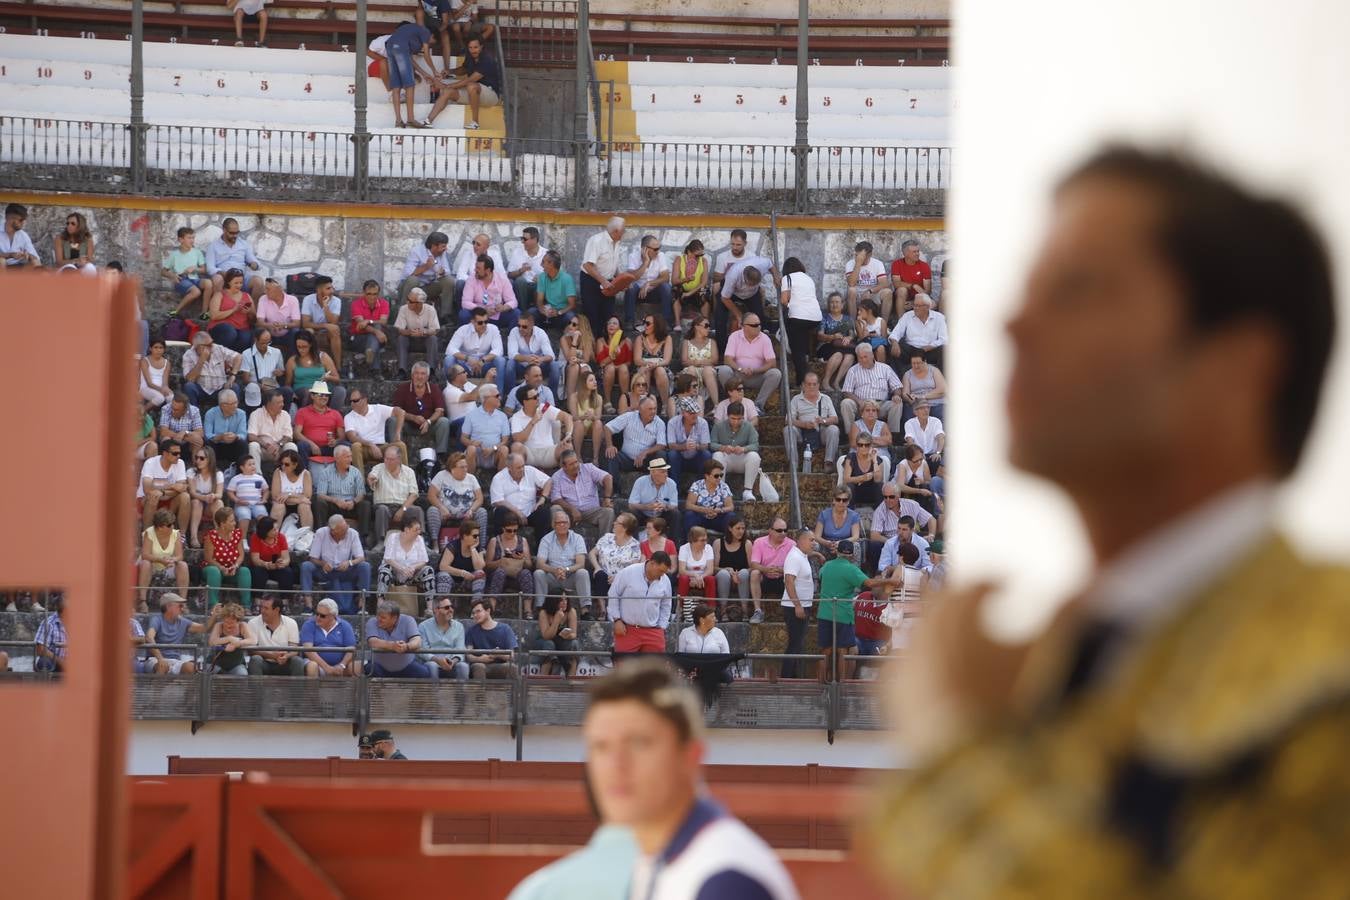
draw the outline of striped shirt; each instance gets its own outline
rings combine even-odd
[[[584,514],[600,506],[600,490],[608,474],[591,463],[583,463],[575,480],[571,479],[563,469],[559,469],[551,478],[550,498],[567,502]]]
[[[866,368],[860,363],[851,367],[847,373],[843,387],[843,392],[864,400],[884,401],[888,399],[894,391],[899,390],[901,386],[899,378],[891,367],[874,362],[871,368]]]
[[[162,407],[160,419],[160,426],[168,429],[174,433],[190,432],[203,429],[203,422],[198,409],[190,404],[186,405],[186,410],[183,416],[179,417],[174,416],[172,410],[173,403],[167,403]]]
[[[60,614],[52,612],[39,626],[34,637],[35,643],[47,648],[58,659],[64,660],[67,655],[67,634],[65,626]]]
[[[667,433],[665,424],[659,416],[653,416],[650,422],[643,424],[638,410],[631,410],[610,421],[606,427],[612,434],[621,438],[620,442],[625,455],[635,459],[640,452],[657,445],[665,446]]]

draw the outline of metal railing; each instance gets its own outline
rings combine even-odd
[[[468,135],[387,133],[369,134],[368,172],[358,174],[353,132],[339,131],[146,124],[143,173],[133,172],[132,129],[128,124],[30,117],[4,117],[0,119],[0,163],[10,189],[76,189],[113,194],[134,193],[136,183],[164,197],[263,197],[272,199],[373,201],[591,209],[693,210],[757,213],[776,208],[793,208],[800,192],[813,212],[883,211],[914,216],[940,214],[950,176],[951,158],[948,148],[812,147],[807,184],[796,183],[794,147],[772,144],[533,140]]]
[[[780,399],[785,426],[785,448],[789,474],[789,521],[792,529],[801,529],[803,522],[801,507],[797,447],[792,422],[790,406],[794,380],[803,374],[794,372],[789,365],[791,353],[789,332],[787,326],[787,310],[778,302],[778,363],[782,377],[780,383]],[[770,216],[770,254],[775,270],[781,272],[782,262],[779,258],[777,216],[776,212]],[[779,291],[781,297],[781,285]]]
[[[502,43],[506,54],[513,63],[570,65],[576,61],[576,34],[577,0],[496,0],[489,11],[498,32],[503,34]]]

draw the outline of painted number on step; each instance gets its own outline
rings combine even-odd
[[[823,98],[823,106],[828,107],[832,105],[832,100],[828,95]]]
[[[83,76],[84,80],[88,81],[92,80],[93,74],[91,70],[83,70]]]
[[[223,89],[225,86],[225,80],[222,78],[218,78],[216,82],[218,89]]]
[[[173,83],[175,87],[181,87],[181,82],[182,76],[179,74],[175,74],[173,77]]]
[[[917,109],[918,98],[910,98],[910,109]]]
[[[736,94],[736,105],[744,105],[744,94]]]
[[[265,92],[269,91],[269,85],[267,80],[260,80],[260,91]]]
[[[37,69],[37,77],[42,78],[49,78],[53,77],[53,68],[40,66]]]
[[[788,99],[786,95],[780,95],[779,102],[781,106],[786,106],[788,102]]]
[[[354,95],[356,91],[356,83],[349,83],[347,87],[347,91],[348,95]]]
[[[312,83],[307,82],[303,89],[305,93],[312,93],[313,89],[312,87]]]
[[[693,96],[693,102],[696,104],[702,104],[702,95],[696,92]]]
[[[865,100],[865,106],[869,108],[873,107],[874,103],[872,97],[866,97]]]

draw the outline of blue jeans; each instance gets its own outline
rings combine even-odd
[[[702,474],[705,463],[712,458],[711,452],[706,450],[699,450],[691,457],[686,458],[683,451],[673,451],[666,454],[671,467],[670,478],[678,484],[683,473],[689,473]]]
[[[205,410],[208,399],[211,405],[215,405],[217,392],[213,393],[208,392],[195,382],[183,381],[183,391],[188,397],[191,404],[201,410]],[[242,389],[239,392],[242,400]]]
[[[706,518],[703,514],[690,510],[686,510],[682,513],[684,533],[687,534],[689,529],[695,526],[701,526],[707,529],[711,529],[725,533],[729,525],[731,514],[726,512],[720,513],[711,519]]]
[[[888,645],[888,641],[876,639],[868,639],[855,637],[856,645],[859,655],[868,656],[876,656],[883,655]]]
[[[452,663],[452,670],[446,675],[438,665],[429,662],[427,665],[431,673],[431,677],[438,680],[442,678],[446,678],[456,680],[468,680],[470,671],[468,663],[462,660]]]
[[[252,335],[249,329],[238,329],[228,323],[222,322],[208,328],[209,333],[215,342],[241,353],[247,350],[252,342]]]
[[[660,302],[663,315],[671,330],[678,324],[674,318],[672,291],[670,283],[664,283],[654,287],[648,294],[648,300],[655,299]],[[635,285],[625,290],[625,321],[631,323],[635,321],[636,315],[636,305],[640,291],[639,286]]]
[[[515,388],[522,380],[528,365],[508,360],[505,364],[508,376],[506,389],[503,393],[507,393]],[[541,366],[546,383],[556,398],[559,390],[558,385],[560,368],[557,360]]]
[[[435,677],[430,666],[416,659],[409,661],[405,667],[397,671],[392,672],[383,668],[380,663],[381,654],[375,653],[371,675],[375,677],[408,678],[430,679]]]
[[[307,560],[301,564],[300,573],[301,591],[307,595],[312,594],[315,583],[328,586],[328,592],[337,603],[343,615],[352,615],[357,612],[355,600],[352,595],[352,591],[369,592],[371,577],[371,568],[369,562],[363,560],[355,564],[345,572],[334,571],[325,573],[319,565],[314,562]]]
[[[519,308],[523,309],[535,307],[536,287],[534,283],[526,280],[524,276],[512,279],[512,284]]]

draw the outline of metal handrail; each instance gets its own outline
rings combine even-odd
[[[792,372],[789,367],[789,357],[790,351],[786,312],[780,302],[778,312],[778,360],[782,378],[780,382],[780,395],[785,425],[790,426],[790,412]],[[786,427],[785,445],[789,476],[789,507],[791,528],[802,529],[802,519],[795,433],[790,427]],[[777,211],[770,213],[770,254],[775,270],[781,272],[781,262],[778,257]]]

